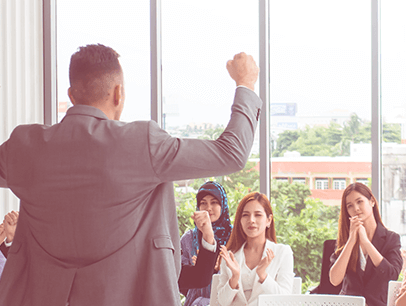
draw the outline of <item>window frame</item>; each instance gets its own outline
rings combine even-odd
[[[269,198],[270,192],[270,175],[271,171],[270,150],[270,118],[269,114],[270,106],[270,92],[269,84],[270,80],[269,35],[269,11],[270,7],[269,0],[259,0],[259,45],[260,57],[259,61],[260,73],[259,77],[260,97],[264,102],[259,123],[260,139],[260,192],[265,193]],[[371,0],[371,104],[371,132],[372,154],[372,191],[381,204],[382,173],[381,138],[382,124],[380,90],[380,0]],[[44,88],[44,123],[48,125],[57,123],[57,72],[56,49],[57,40],[56,33],[56,10],[57,0],[43,0],[43,24]],[[162,120],[162,102],[161,53],[161,0],[150,0],[151,58],[151,119],[161,124]]]
[[[316,178],[315,181],[315,189],[318,190],[328,190],[329,188],[329,182],[328,178]],[[319,188],[318,188],[318,183],[322,184],[322,186],[320,186],[324,188]]]

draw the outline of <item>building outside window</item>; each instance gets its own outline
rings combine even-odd
[[[306,184],[306,179],[304,178],[293,178],[292,182],[293,180],[293,184],[294,183]]]
[[[320,189],[323,190],[328,189],[328,179],[316,179],[316,189]]]
[[[338,190],[342,190],[346,188],[346,179],[334,179],[333,188],[333,189]]]
[[[357,177],[356,182],[362,183],[368,186],[369,182],[369,180],[365,178],[358,178]]]
[[[288,178],[284,177],[285,178],[277,178],[275,179],[279,182],[289,182]]]

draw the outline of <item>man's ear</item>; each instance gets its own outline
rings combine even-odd
[[[76,102],[73,96],[72,92],[72,88],[70,88],[72,87],[68,88],[68,95],[70,99],[72,104],[75,105],[76,105]]]
[[[123,98],[122,88],[122,84],[117,84],[114,88],[114,104],[115,106],[119,106],[122,102]]]

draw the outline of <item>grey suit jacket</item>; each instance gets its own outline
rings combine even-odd
[[[0,306],[40,305],[65,306],[69,299],[71,306],[152,305],[180,305],[177,281],[180,269],[180,244],[172,181],[183,179],[223,175],[234,172],[244,167],[251,148],[262,102],[255,93],[246,88],[237,88],[230,121],[224,133],[216,140],[179,139],[170,136],[153,121],[141,121],[125,123],[108,119],[100,109],[88,106],[75,106],[70,109],[61,123],[52,126],[36,125],[24,125],[16,127],[9,139],[0,146],[0,186],[10,188],[20,200],[19,222],[0,283]]]

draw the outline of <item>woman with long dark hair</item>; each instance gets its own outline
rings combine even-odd
[[[372,192],[366,185],[356,182],[348,186],[344,191],[342,197],[338,228],[337,247],[331,258],[333,264],[330,270],[330,282],[336,286],[342,283],[341,295],[365,296],[367,305],[372,306],[385,306],[387,301],[388,281],[397,279],[402,267],[402,261],[400,249],[400,238],[398,234],[388,230],[383,224],[380,215],[377,201]]]
[[[222,260],[220,270],[220,278],[218,288],[218,300],[221,306],[236,305],[257,305],[259,294],[291,294],[292,290],[294,274],[293,269],[293,254],[290,246],[276,243],[276,233],[274,223],[274,218],[270,202],[264,194],[254,192],[245,196],[239,203],[236,214],[232,233],[226,247],[221,246],[221,254]]]

